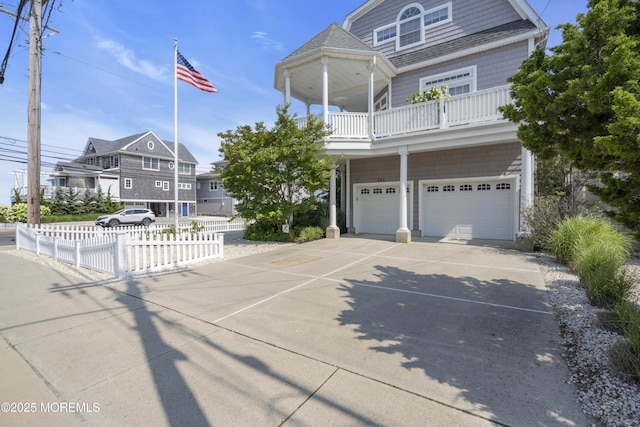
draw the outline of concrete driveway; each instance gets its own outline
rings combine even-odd
[[[229,261],[218,262],[175,273],[141,278],[106,286],[56,272],[0,251],[0,267],[11,276],[0,285],[0,374],[9,380],[0,385],[0,400],[37,403],[36,413],[0,413],[0,425],[60,424],[117,425],[384,425],[505,425],[516,426],[587,425],[592,422],[580,410],[560,351],[558,330],[539,269],[532,257],[512,250],[474,244],[439,243],[425,239],[406,245],[371,236],[323,240]],[[74,406],[75,411],[53,411],[41,402]]]

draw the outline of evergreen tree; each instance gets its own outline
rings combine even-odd
[[[523,63],[521,70],[511,77],[513,104],[500,108],[505,117],[519,124],[518,136],[526,147],[543,159],[549,159],[561,154],[570,161],[570,166],[595,175],[599,184],[589,186],[590,190],[609,206],[608,213],[640,236],[640,3],[634,0],[590,0],[587,15],[578,15],[576,25],[566,24],[559,26],[563,31],[563,42],[551,49],[552,55],[539,50]]]

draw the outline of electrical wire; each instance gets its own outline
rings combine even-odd
[[[0,66],[0,85],[4,84],[4,77],[8,62],[14,42],[16,33],[21,19],[23,9],[28,2],[28,0],[20,0],[16,13],[15,21],[12,33],[7,50],[1,65]]]

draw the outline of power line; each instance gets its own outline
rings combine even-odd
[[[21,0],[17,8],[15,21],[12,32],[8,47],[3,60],[0,66],[0,85],[4,83],[4,77],[8,62],[14,42],[16,33],[20,22],[23,9],[29,0]]]

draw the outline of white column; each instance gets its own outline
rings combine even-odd
[[[340,230],[337,226],[337,222],[336,195],[336,170],[334,167],[331,171],[330,182],[329,207],[329,217],[330,223],[326,230],[326,238],[336,239],[340,237]]]
[[[533,187],[534,179],[533,157],[531,152],[527,148],[522,147],[521,178],[521,192],[522,208],[526,208],[533,205],[534,193]]]
[[[351,191],[350,176],[351,170],[350,163],[350,159],[346,159],[345,174],[342,179],[345,181],[346,199],[345,208],[346,224],[347,228],[352,228],[352,219],[350,214],[351,204]]]
[[[323,67],[322,70],[322,85],[323,119],[326,126],[329,122],[329,86],[328,71],[329,57],[322,57],[321,62]]]
[[[336,216],[336,175],[336,170],[335,168],[331,170],[330,185],[330,223],[330,227],[335,227],[337,223]]]
[[[407,222],[408,204],[407,196],[408,168],[408,147],[404,146],[399,148],[400,162],[400,204],[399,208],[400,212],[399,228],[396,233],[396,242],[403,243],[409,243],[411,240],[411,232],[408,228]]]
[[[285,86],[284,101],[285,105],[289,104],[291,101],[290,102],[291,96],[291,78],[289,70],[285,70],[284,72],[285,82]]]
[[[374,90],[375,76],[374,76],[376,61],[376,57],[373,57],[369,65],[369,72],[368,95],[368,110],[369,132],[369,138],[373,140],[375,136],[374,133]]]

